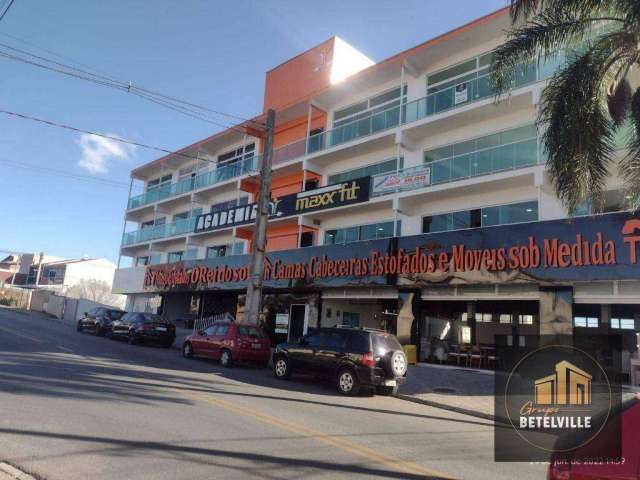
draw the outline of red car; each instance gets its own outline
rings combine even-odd
[[[621,422],[621,454],[622,458],[618,461],[600,461],[598,453],[604,451],[603,447],[600,442],[608,442],[609,436],[607,432],[608,426],[590,443],[579,449],[576,453],[582,459],[595,459],[595,461],[588,460],[580,463],[551,459],[548,476],[549,480],[640,480],[640,395],[637,399],[626,401],[618,414],[622,415]]]
[[[210,358],[220,361],[221,365],[228,367],[234,362],[252,362],[267,367],[270,357],[270,341],[261,328],[254,325],[243,324],[227,321],[219,321],[204,330],[187,337],[183,345],[183,356],[187,358],[194,356]]]

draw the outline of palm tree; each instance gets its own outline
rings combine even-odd
[[[497,97],[510,90],[517,67],[528,61],[539,62],[556,59],[564,51],[565,61],[556,71],[543,91],[537,122],[542,132],[542,142],[547,154],[547,168],[557,195],[572,213],[583,200],[591,200],[596,211],[602,209],[606,179],[614,166],[615,134],[630,124],[633,128],[626,141],[627,152],[619,165],[619,172],[623,180],[629,207],[635,210],[640,208],[640,85],[637,68],[640,64],[640,0],[511,0],[512,27],[507,33],[507,41],[495,51],[491,77]]]

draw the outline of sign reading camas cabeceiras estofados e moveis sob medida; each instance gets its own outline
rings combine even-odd
[[[445,274],[449,277],[460,273],[484,271],[489,272],[520,271],[538,279],[585,280],[601,278],[617,279],[638,277],[638,250],[640,246],[640,220],[628,214],[614,214],[604,218],[577,219],[570,223],[565,220],[538,222],[533,224],[498,227],[492,230],[493,246],[477,240],[482,231],[453,232],[400,238],[395,252],[388,240],[380,240],[337,246],[333,245],[268,253],[265,261],[264,278],[266,282],[293,280],[303,280],[312,284],[322,279],[349,279],[395,275],[428,279],[430,274]],[[248,256],[239,256],[146,267],[145,286],[157,288],[194,285],[224,284],[245,281],[248,277]]]
[[[280,197],[269,202],[268,215],[269,219],[279,218],[304,213],[350,205],[363,202],[369,200],[370,186],[370,176],[360,178],[326,186],[311,190]],[[245,205],[241,205],[200,215],[197,218],[194,233],[198,233],[254,223],[257,216],[257,202]]]

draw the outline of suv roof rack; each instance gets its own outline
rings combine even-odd
[[[357,327],[347,324],[336,324],[335,326],[330,328],[337,328],[348,329],[357,330],[368,331],[377,332],[388,333],[384,330],[375,328],[361,326]]]

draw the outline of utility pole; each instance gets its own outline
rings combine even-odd
[[[274,109],[268,109],[267,114],[265,137],[265,142],[260,171],[260,187],[257,205],[257,213],[252,254],[245,306],[245,319],[247,323],[257,324],[261,306],[264,263],[266,244],[266,232],[269,213],[269,205],[271,193],[271,178],[275,113]]]

